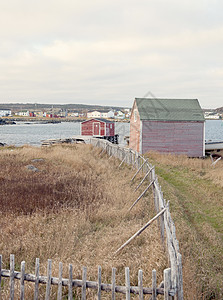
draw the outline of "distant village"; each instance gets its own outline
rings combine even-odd
[[[49,118],[53,119],[53,118],[74,120],[83,119],[98,118],[109,119],[120,120],[124,120],[128,121],[130,117],[130,112],[131,112],[130,108],[126,108],[121,110],[113,110],[115,109],[107,110],[86,110],[86,109],[79,111],[71,109],[67,109],[53,108],[53,107],[47,111],[43,110],[16,110],[12,111],[11,109],[0,109],[0,117],[24,118]]]
[[[129,121],[131,112],[131,108],[117,109],[90,110],[86,109],[81,110],[57,108],[53,108],[53,107],[47,110],[40,109],[30,110],[26,109],[24,110],[0,109],[0,118],[4,117],[19,118],[40,118],[55,119],[53,118],[72,120],[96,118],[110,119],[119,120],[124,120]],[[223,119],[223,112],[216,110],[211,110],[203,109],[205,119],[210,119],[214,120]]]

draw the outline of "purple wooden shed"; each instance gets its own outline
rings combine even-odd
[[[150,151],[156,151],[164,153],[184,154],[190,157],[201,157],[205,155],[205,149],[204,126],[205,119],[201,108],[197,99],[160,99],[136,98],[133,105],[130,120],[130,140],[129,147],[143,154]]]

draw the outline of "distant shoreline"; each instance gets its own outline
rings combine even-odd
[[[50,124],[55,123],[55,124],[63,122],[82,122],[89,119],[85,118],[51,118],[27,117],[2,117],[4,118],[0,118],[0,125],[9,125],[16,124],[16,122],[24,122],[37,123]],[[123,122],[127,123],[131,122],[129,120],[109,119],[110,121],[117,122]]]

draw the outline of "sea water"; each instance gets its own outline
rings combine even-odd
[[[18,122],[14,125],[4,125],[0,126],[0,142],[10,145],[20,146],[25,144],[37,146],[41,145],[41,141],[49,139],[71,138],[76,135],[80,135],[80,122],[63,122],[54,124],[50,123],[32,123]],[[207,120],[205,123],[205,139],[215,141],[223,141],[223,121],[219,120]],[[115,125],[115,133],[119,135],[119,143],[124,146],[126,143],[124,139],[125,136],[129,136],[130,128],[130,123],[118,122]]]
[[[17,122],[13,125],[0,125],[0,142],[9,145],[21,146],[26,144],[29,145],[37,146],[41,145],[41,141],[49,139],[58,139],[71,138],[77,135],[80,135],[80,130],[81,122],[72,122],[50,123],[36,123]],[[117,122],[115,125],[115,134],[119,134],[119,142],[121,145],[125,144],[124,136],[129,136],[129,123]]]

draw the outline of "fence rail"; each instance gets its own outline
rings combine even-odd
[[[125,269],[125,286],[116,285],[116,269],[112,267],[112,274],[111,283],[108,284],[102,283],[102,271],[100,265],[98,268],[98,281],[87,281],[87,268],[83,266],[82,275],[82,279],[73,279],[73,268],[71,263],[68,268],[69,278],[62,278],[63,266],[61,262],[59,264],[59,277],[52,277],[52,262],[49,258],[47,269],[47,276],[41,276],[39,273],[39,258],[36,259],[35,274],[29,274],[25,273],[25,261],[21,262],[21,271],[15,271],[15,259],[13,254],[10,255],[10,270],[7,270],[0,268],[0,298],[3,299],[1,290],[3,278],[9,278],[10,291],[9,300],[15,300],[15,280],[20,280],[20,300],[25,300],[25,281],[35,283],[33,299],[36,300],[39,298],[39,284],[43,284],[46,286],[45,295],[45,300],[50,300],[51,292],[51,287],[54,285],[58,286],[57,289],[57,298],[55,299],[61,300],[64,296],[68,296],[68,300],[73,300],[74,292],[74,288],[80,288],[81,299],[85,300],[87,296],[87,289],[94,289],[98,299],[100,300],[103,292],[111,293],[111,299],[115,299],[117,293],[124,294],[126,299],[130,299],[131,294],[139,295],[139,299],[143,300],[145,295],[151,295],[152,299],[157,299],[157,295],[164,295],[165,299],[175,295],[175,291],[170,288],[171,270],[169,269],[164,270],[164,283],[157,287],[156,276],[156,271],[152,270],[152,287],[143,287],[143,271],[139,269],[138,276],[138,286],[130,286],[130,274],[128,266]],[[62,287],[67,287],[68,291],[63,295],[62,291]],[[2,256],[0,256],[0,266],[2,266]]]
[[[171,289],[175,291],[175,299],[183,299],[183,290],[182,267],[182,260],[181,255],[179,249],[179,245],[178,241],[176,237],[176,233],[175,226],[170,214],[169,205],[164,198],[163,194],[156,175],[154,166],[145,158],[137,152],[129,148],[121,147],[118,145],[113,144],[107,141],[93,138],[89,141],[93,146],[98,147],[102,149],[101,155],[106,152],[110,157],[114,157],[118,158],[121,162],[119,166],[120,168],[123,164],[132,165],[136,170],[136,172],[132,178],[132,183],[141,170],[145,175],[143,179],[137,187],[136,190],[144,182],[148,181],[148,186],[133,204],[130,209],[145,195],[150,186],[154,187],[153,188],[153,195],[155,210],[158,215],[164,208],[165,212],[159,215],[158,224],[160,228],[161,239],[164,245],[166,244],[171,273],[171,281],[170,283]]]

